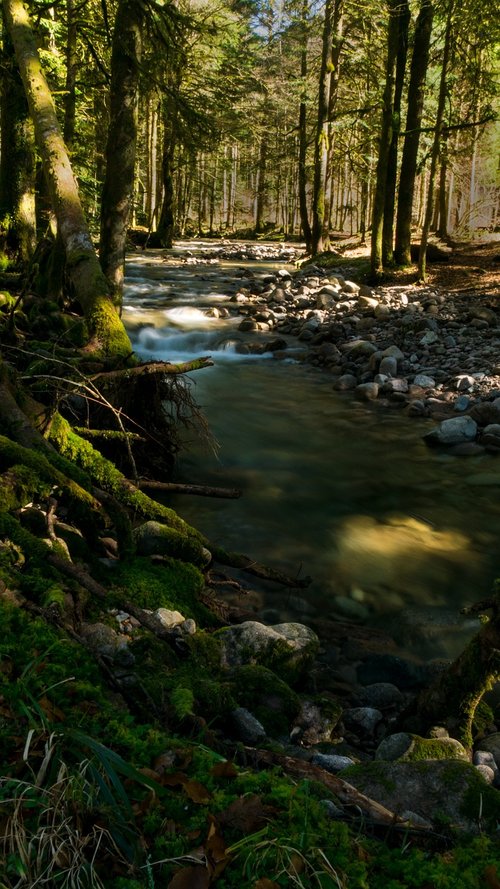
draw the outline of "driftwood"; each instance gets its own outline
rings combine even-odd
[[[163,491],[167,492],[201,496],[219,498],[236,499],[240,497],[242,493],[241,490],[222,487],[217,487],[202,485],[187,484],[164,482],[144,479],[140,479],[134,484],[141,490]]]
[[[381,804],[366,796],[342,778],[308,762],[266,750],[244,747],[245,752],[252,763],[259,766],[279,766],[288,774],[298,778],[313,780],[322,784],[336,796],[343,803],[357,808],[373,822],[379,825],[390,827],[409,827],[420,832],[429,832],[429,828],[417,826],[401,818]]]

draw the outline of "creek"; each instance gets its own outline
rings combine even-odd
[[[262,604],[279,619],[306,619],[309,614],[351,619],[387,629],[405,650],[426,657],[454,657],[477,627],[477,622],[460,617],[460,608],[486,596],[499,570],[500,499],[496,496],[500,478],[496,457],[459,458],[428,449],[421,439],[433,422],[406,417],[403,412],[360,403],[333,390],[331,376],[297,361],[297,341],[290,340],[286,358],[240,354],[240,349],[256,335],[240,333],[238,316],[220,317],[212,309],[236,308],[228,299],[238,290],[242,262],[221,261],[216,265],[199,265],[170,253],[167,262],[160,252],[147,251],[128,257],[123,317],[136,351],[144,358],[177,362],[211,354],[215,365],[190,375],[194,397],[203,410],[220,448],[216,454],[192,433],[177,468],[178,481],[240,488],[244,494],[238,501],[179,496],[168,500],[181,515],[215,541],[296,576],[312,575],[313,581],[308,590],[284,599],[282,592],[261,591]],[[275,271],[281,264],[244,262],[258,275]],[[179,244],[178,251],[198,249],[191,243]]]

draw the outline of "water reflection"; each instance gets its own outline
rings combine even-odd
[[[463,644],[464,633],[455,631],[460,607],[486,595],[499,569],[497,542],[500,530],[500,503],[491,493],[491,476],[500,477],[495,458],[485,456],[468,461],[429,451],[420,439],[430,423],[354,402],[333,391],[331,380],[323,374],[293,363],[284,363],[270,357],[247,359],[229,348],[212,354],[217,364],[192,376],[195,397],[204,409],[213,432],[221,447],[218,459],[194,443],[178,467],[181,480],[241,488],[245,494],[238,502],[176,497],[175,508],[212,539],[288,571],[314,576],[308,597],[321,615],[346,614],[346,603],[354,602],[351,617],[386,625],[392,620],[403,641],[434,654],[455,654]],[[144,355],[183,361],[192,346],[206,354],[206,345],[224,342],[227,320],[206,317],[200,307],[211,305],[212,289],[217,297],[221,293],[220,270],[212,271],[207,281],[201,276],[188,282],[192,309],[186,314],[174,295],[166,315],[140,306],[145,291],[136,292],[132,280],[128,285],[126,319],[136,320],[136,304],[141,318],[158,326],[132,329],[136,348]],[[417,614],[431,613],[437,633],[410,634],[405,616],[409,608],[414,613],[409,625],[418,626]],[[173,267],[163,267],[163,278],[173,275]],[[463,632],[471,634],[470,623]]]

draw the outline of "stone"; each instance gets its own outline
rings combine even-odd
[[[476,438],[478,428],[476,422],[469,416],[449,418],[441,422],[437,428],[424,436],[424,440],[428,443],[432,444],[451,445],[472,441]]]
[[[361,704],[373,707],[379,710],[384,710],[402,706],[404,702],[404,698],[400,690],[394,684],[385,682],[369,684],[362,690],[358,696]]]
[[[471,403],[470,397],[466,395],[459,395],[455,400],[453,407],[454,411],[458,412],[462,412],[468,409]]]
[[[265,740],[267,736],[264,727],[254,715],[250,711],[243,707],[239,707],[232,712],[231,715],[234,727],[239,738],[244,743],[253,746],[260,743]]]
[[[328,817],[334,819],[344,819],[344,813],[343,809],[336,805],[333,801],[326,799],[320,801],[320,803],[324,808]]]
[[[448,759],[453,760],[457,759],[468,760],[468,754],[464,747],[454,738],[423,738],[414,734],[401,732],[384,738],[377,749],[375,756],[376,760],[393,761],[427,761]]]
[[[379,387],[377,383],[373,382],[368,382],[356,386],[355,391],[357,396],[363,400],[371,401],[377,399],[379,392]]]
[[[319,648],[318,636],[308,627],[299,623],[283,623],[272,626],[268,626],[255,621],[247,621],[240,624],[221,629],[214,635],[222,644],[222,665],[228,667],[246,664],[259,664],[274,670],[280,675],[285,674],[289,677],[294,677],[307,670]]]
[[[383,715],[378,709],[371,707],[358,707],[345,710],[342,717],[346,728],[357,733],[359,732],[363,735],[372,738],[375,734],[377,727],[383,720]]]
[[[500,768],[500,732],[496,732],[480,740],[477,745],[476,754],[479,752],[485,752],[490,753],[497,769]],[[482,760],[483,764],[492,765],[491,760],[487,761]]]
[[[92,651],[101,656],[118,662],[122,667],[131,666],[135,663],[135,657],[129,649],[127,637],[118,633],[108,625],[100,622],[92,623],[83,623],[81,627],[80,633]]]
[[[345,280],[341,286],[343,292],[347,293],[358,294],[361,287],[356,283],[348,280]]]
[[[381,358],[390,357],[394,357],[398,362],[404,360],[405,356],[401,349],[395,345],[391,345],[385,349],[381,352]]]
[[[456,377],[454,381],[454,385],[457,391],[461,392],[470,390],[475,385],[476,381],[474,377],[470,375],[463,374]]]
[[[341,350],[349,353],[349,357],[369,356],[377,351],[376,346],[372,342],[365,340],[353,340],[341,345]]]
[[[179,612],[175,610],[171,610],[164,608],[158,608],[154,613],[163,627],[167,629],[171,629],[185,622],[185,617]]]
[[[258,322],[251,318],[246,318],[242,320],[237,329],[243,332],[252,332],[258,330]]]
[[[479,749],[474,752],[473,757],[473,764],[477,766],[482,765],[487,766],[492,769],[495,773],[498,772],[498,767],[492,752],[480,749]]]
[[[424,389],[430,389],[435,388],[436,382],[434,378],[425,374],[417,374],[414,378],[413,383],[418,386]]]
[[[477,771],[479,772],[487,784],[492,784],[495,780],[495,771],[490,767],[486,765],[481,764],[476,766]]]
[[[180,629],[187,635],[195,635],[197,629],[196,622],[192,619],[185,619],[180,625]]]
[[[422,818],[434,824],[436,819],[444,820],[465,831],[478,834],[481,828],[494,829],[500,817],[500,795],[486,784],[476,768],[469,763],[460,761],[398,762],[388,762],[378,761],[375,768],[373,763],[361,764],[351,767],[343,772],[342,777],[370,798],[375,800],[400,816],[408,810],[408,802],[411,801],[412,811]],[[483,814],[481,825],[479,821],[480,808]]]
[[[382,304],[378,304],[374,310],[374,314],[376,319],[381,320],[390,316],[391,310],[389,306]]]
[[[354,389],[357,385],[357,379],[354,375],[350,374],[344,374],[339,377],[336,381],[333,388],[339,391],[346,391]]]
[[[330,754],[315,753],[311,759],[311,763],[320,767],[333,774],[336,774],[340,772],[344,769],[355,764],[354,760],[347,756]]]
[[[381,361],[379,367],[379,373],[390,376],[395,377],[397,374],[398,367],[398,363],[397,359],[393,356],[385,356]]]
[[[332,600],[332,610],[336,613],[348,618],[352,620],[363,621],[367,620],[370,614],[369,609],[364,605],[347,596],[335,596]]]
[[[439,335],[435,332],[429,329],[423,336],[419,341],[420,345],[425,346],[433,345],[439,342]]]
[[[362,307],[367,308],[374,309],[379,306],[379,301],[372,296],[368,296],[360,294],[358,298],[359,299],[359,303]]]

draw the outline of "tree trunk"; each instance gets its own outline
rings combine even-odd
[[[298,163],[298,192],[301,226],[306,245],[306,249],[308,253],[312,251],[312,235],[308,212],[306,163],[307,149],[307,131],[306,127],[307,119],[306,94],[308,29],[307,19],[309,8],[308,0],[303,0],[301,8],[301,18],[300,22],[301,34],[301,96],[299,108],[299,140]]]
[[[0,213],[6,249],[24,264],[32,258],[36,245],[35,190],[35,166],[33,133],[25,93],[15,59],[14,49],[8,33],[4,31],[3,40],[1,110]]]
[[[124,357],[132,352],[130,342],[110,297],[109,287],[96,255],[81,204],[76,183],[59,126],[52,97],[43,72],[29,18],[21,0],[3,0],[5,21],[13,43],[35,130],[35,135],[43,164],[59,234],[64,250],[67,277],[75,297],[83,309],[90,335],[89,350],[112,356]]]
[[[393,129],[393,117],[395,82],[395,68],[398,50],[399,30],[399,21],[398,12],[399,0],[388,0],[389,13],[388,36],[385,85],[383,97],[383,108],[377,167],[376,180],[372,217],[371,257],[371,270],[372,278],[376,279],[381,273],[383,269],[383,225],[389,160]]]
[[[395,247],[394,256],[397,263],[403,265],[411,265],[411,223],[421,125],[424,102],[424,90],[429,57],[429,50],[433,18],[433,8],[431,0],[422,0],[416,24],[408,94],[408,109],[399,183]]]
[[[419,280],[425,281],[426,271],[426,254],[429,231],[433,213],[434,187],[438,160],[440,153],[440,146],[442,134],[442,127],[446,102],[448,65],[451,51],[453,17],[455,0],[450,0],[448,10],[441,72],[440,85],[432,150],[427,199],[420,246],[418,265]]]
[[[396,77],[393,109],[392,136],[388,160],[383,226],[382,243],[383,265],[388,266],[393,263],[394,257],[393,251],[394,233],[394,216],[397,172],[398,142],[400,129],[401,109],[401,102],[405,76],[408,42],[408,29],[411,16],[407,0],[401,0],[397,10],[397,15],[399,20],[398,37],[398,46],[396,66]]]
[[[314,172],[312,222],[312,249],[313,255],[322,252],[324,248],[323,231],[325,208],[325,188],[328,154],[328,141],[329,129],[328,118],[331,78],[329,69],[331,62],[334,25],[333,21],[334,15],[333,0],[326,0],[322,42],[322,53],[319,83],[318,110],[314,157]]]
[[[137,99],[142,42],[142,31],[144,20],[144,8],[140,0],[120,0],[116,16],[113,38],[111,69],[110,120],[106,154],[106,173],[103,191],[101,215],[100,257],[102,267],[111,288],[116,305],[121,305],[127,232],[133,193],[137,130]]]
[[[259,157],[257,179],[256,209],[255,214],[255,230],[257,234],[264,230],[264,217],[266,202],[266,194],[267,188],[266,175],[267,153],[267,139],[264,135],[260,141]]]
[[[163,200],[161,212],[157,228],[157,239],[161,245],[166,248],[171,248],[173,244],[174,222],[174,193],[173,170],[175,147],[175,137],[171,123],[165,120],[164,125],[163,148],[162,158]]]
[[[66,0],[67,16],[66,68],[66,94],[64,102],[65,111],[63,137],[68,151],[72,151],[75,135],[76,113],[76,80],[78,68],[77,45],[77,24],[75,12],[75,0]]]

